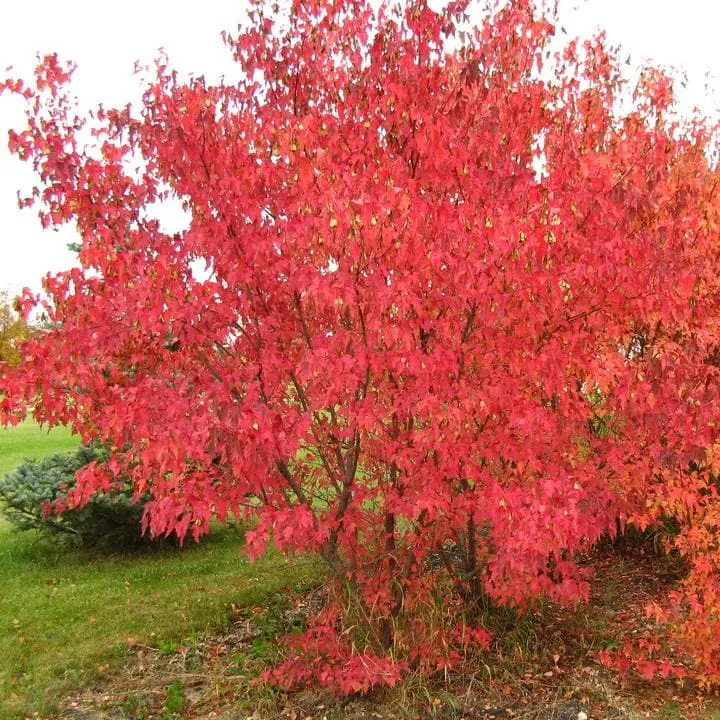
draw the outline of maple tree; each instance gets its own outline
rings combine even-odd
[[[420,0],[375,9],[361,0],[294,1],[287,16],[254,2],[247,27],[225,38],[244,76],[236,85],[181,80],[161,61],[138,110],[100,108],[88,117],[77,116],[67,88],[72,69],[50,55],[39,65],[33,85],[7,79],[3,88],[28,98],[28,127],[10,134],[10,150],[33,163],[42,181],[32,196],[45,226],[74,222],[82,239],[80,266],[45,279],[46,300],[25,293],[26,308],[42,302],[54,326],[24,343],[22,364],[2,370],[2,418],[13,423],[30,409],[39,422],[68,424],[86,440],[97,439],[113,449],[112,461],[80,472],[75,502],[130,477],[138,494],[151,493],[144,522],[151,533],[203,534],[214,516],[246,515],[256,522],[247,535],[249,553],[261,554],[270,538],[282,552],[315,551],[326,561],[335,584],[335,598],[295,644],[294,664],[282,668],[286,683],[314,678],[348,693],[395,682],[409,665],[430,673],[459,661],[469,644],[486,647],[491,638],[472,621],[489,602],[524,607],[541,596],[567,605],[588,598],[589,572],[577,559],[601,539],[632,523],[644,527],[676,522],[667,544],[686,557],[690,568],[670,618],[708,683],[720,679],[717,473],[718,393],[717,167],[712,159],[714,129],[699,117],[685,124],[673,116],[672,80],[651,67],[643,73],[629,111],[617,102],[626,90],[616,57],[599,38],[552,53],[553,14],[518,0],[496,7],[478,28],[467,22],[468,2],[453,2],[437,13]],[[152,216],[155,203],[178,198],[191,217],[186,230],[168,235]],[[446,597],[441,629],[423,619],[423,608],[437,592]]]

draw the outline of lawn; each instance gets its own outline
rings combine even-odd
[[[40,458],[49,454],[71,450],[79,445],[79,439],[73,436],[68,429],[61,427],[48,431],[39,427],[36,423],[30,420],[26,420],[13,428],[0,428],[0,474],[4,474],[14,468],[26,458]]]
[[[241,530],[233,527],[217,532],[199,545],[180,550],[165,547],[137,556],[107,556],[65,547],[31,532],[19,533],[2,521],[0,529],[0,658],[0,718],[22,718],[36,712],[44,716],[55,716],[60,698],[119,666],[134,643],[162,648],[197,638],[228,621],[231,605],[255,606],[286,587],[301,588],[315,585],[323,575],[317,563],[297,561],[291,564],[274,553],[251,566],[241,553],[243,538]],[[0,433],[0,470],[7,471],[25,457],[36,457],[77,447],[77,441],[62,429],[48,434],[29,422]]]

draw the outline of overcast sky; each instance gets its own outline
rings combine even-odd
[[[10,64],[26,76],[31,71],[36,53],[58,52],[61,57],[78,63],[72,87],[83,105],[123,105],[138,97],[139,79],[132,72],[136,60],[149,64],[161,46],[168,53],[171,65],[181,73],[203,74],[213,78],[234,73],[228,52],[219,38],[223,29],[234,31],[244,16],[242,1],[204,0],[200,3],[163,0],[125,0],[111,5],[74,0],[30,0],[26,3],[6,3],[0,25],[0,73]],[[720,86],[716,75],[706,89],[707,74],[720,74],[720,43],[716,37],[720,22],[720,2],[709,0],[564,0],[562,23],[570,35],[586,36],[598,28],[605,29],[611,42],[623,44],[637,63],[648,60],[686,72],[689,86],[682,97],[683,108],[700,105],[706,113],[715,113],[719,107],[713,94]],[[42,231],[33,210],[18,211],[16,190],[29,187],[32,177],[27,167],[9,155],[5,147],[7,128],[20,125],[19,107],[4,96],[0,100],[0,288],[17,294],[24,285],[39,290],[42,275],[68,267],[73,257],[65,245],[75,239],[70,228],[60,232]],[[432,6],[443,0],[430,0]]]

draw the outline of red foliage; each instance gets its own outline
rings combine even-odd
[[[598,653],[598,659],[601,664],[612,668],[622,675],[626,675],[632,670],[641,678],[649,682],[660,679],[666,679],[670,677],[681,679],[691,675],[685,667],[664,657],[655,657],[660,649],[659,645],[642,641],[635,644],[628,642],[618,651],[603,650]]]
[[[290,689],[307,686],[318,682],[341,695],[364,694],[377,687],[393,687],[398,683],[407,667],[404,661],[396,662],[391,656],[379,655],[371,650],[356,651],[346,636],[339,634],[333,625],[316,626],[315,628],[289,642],[291,653],[289,658],[264,674],[264,678],[283,688]]]
[[[78,502],[119,475],[131,477],[138,493],[151,492],[146,521],[152,533],[200,534],[228,512],[258,516],[249,547],[259,553],[270,536],[284,551],[318,551],[354,604],[368,652],[347,645],[346,663],[368,657],[393,679],[399,665],[384,666],[384,653],[415,631],[413,621],[444,575],[469,609],[485,594],[498,603],[524,605],[543,595],[567,604],[587,598],[588,578],[575,556],[629,521],[650,526],[672,517],[680,530],[673,542],[690,563],[678,625],[708,678],[720,679],[717,484],[718,385],[717,170],[710,158],[713,134],[702,120],[684,126],[672,119],[672,82],[654,70],[645,73],[627,113],[615,101],[624,90],[615,56],[598,39],[548,58],[553,17],[536,13],[530,0],[511,1],[481,26],[460,35],[466,2],[453,2],[439,15],[419,0],[378,10],[359,0],[303,0],[284,21],[255,1],[249,28],[226,40],[245,76],[237,86],[182,81],[160,64],[139,111],[101,109],[88,119],[75,118],[65,84],[71,72],[50,56],[38,68],[34,91],[13,80],[3,87],[28,98],[28,126],[10,137],[13,152],[33,162],[42,180],[35,194],[43,224],[75,223],[81,236],[80,267],[44,280],[53,328],[25,342],[21,365],[3,370],[1,409],[6,423],[32,409],[39,421],[70,424],[85,438],[99,439],[115,448],[115,464],[87,469],[79,480]],[[191,217],[186,231],[166,235],[151,215],[155,202],[179,198]],[[317,676],[330,682],[327,662]]]

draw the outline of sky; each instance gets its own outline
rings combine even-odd
[[[221,30],[235,31],[245,15],[243,0],[204,0],[200,3],[171,0],[123,0],[122,4],[88,3],[84,0],[34,0],[28,3],[11,3],[4,7],[0,33],[0,75],[10,65],[21,75],[29,76],[37,53],[57,52],[61,58],[77,63],[72,87],[83,106],[123,106],[140,96],[140,78],[132,72],[136,62],[150,64],[162,47],[169,56],[170,64],[181,74],[204,74],[207,78],[232,77],[234,69],[229,52],[220,39]],[[710,0],[561,0],[561,22],[570,36],[586,37],[599,29],[605,29],[610,43],[622,45],[636,65],[647,61],[685,73],[687,84],[680,97],[681,109],[688,112],[696,105],[709,115],[720,109],[720,45],[716,36],[720,21],[720,1]],[[39,291],[41,278],[47,273],[69,268],[75,258],[66,245],[76,239],[72,228],[42,231],[34,211],[17,209],[17,190],[32,187],[32,170],[9,154],[5,145],[8,128],[22,126],[21,105],[4,95],[0,99],[0,290],[15,294],[26,286]],[[432,8],[443,0],[429,0]]]

